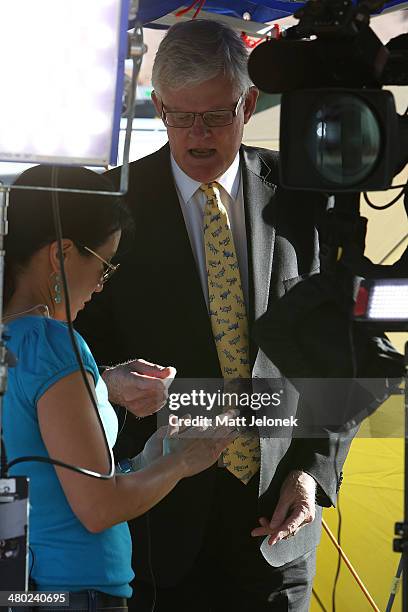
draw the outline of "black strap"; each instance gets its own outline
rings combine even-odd
[[[96,596],[96,592],[93,590],[88,590],[88,608],[89,612],[96,612],[97,610]]]
[[[1,452],[0,473],[0,478],[4,478],[7,477],[7,460],[3,438],[1,436]],[[0,424],[0,434],[1,432],[1,422]]]

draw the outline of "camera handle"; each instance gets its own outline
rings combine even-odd
[[[333,273],[340,259],[347,259],[351,256],[354,260],[357,254],[359,259],[364,253],[367,220],[359,215],[360,201],[360,193],[339,193],[329,196],[327,209],[318,223],[320,244],[320,268],[323,273]]]

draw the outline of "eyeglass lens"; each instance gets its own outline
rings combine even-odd
[[[168,112],[164,112],[164,115],[167,125],[171,127],[190,127],[193,125],[196,115],[200,115],[205,123],[208,127],[220,127],[228,125],[233,122],[234,114],[233,110],[221,110],[219,111],[208,111],[203,113],[181,112],[170,111]]]

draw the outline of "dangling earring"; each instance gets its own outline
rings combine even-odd
[[[55,274],[54,295],[54,302],[59,305],[62,301],[62,295],[60,281],[61,280],[59,275]]]

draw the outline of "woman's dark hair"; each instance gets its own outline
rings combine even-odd
[[[52,191],[26,190],[11,188],[8,212],[8,233],[5,239],[6,260],[4,297],[6,305],[14,290],[16,275],[39,249],[56,240],[52,202]],[[129,228],[131,224],[130,215],[125,203],[118,196],[58,192],[58,198],[63,238],[71,239],[84,255],[88,255],[87,251],[80,247],[85,246],[95,250],[105,242],[114,231]],[[15,185],[67,188],[94,191],[115,191],[107,177],[82,167],[75,167],[44,165],[38,165],[23,172],[15,181]]]

